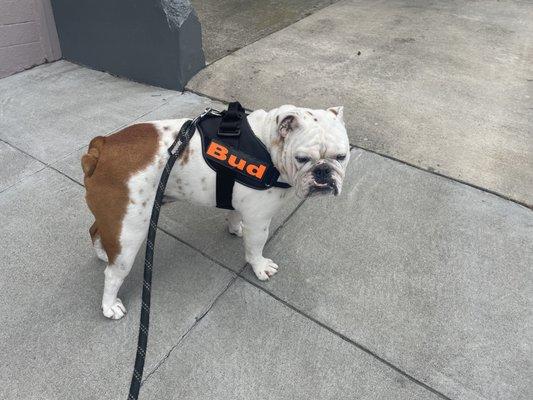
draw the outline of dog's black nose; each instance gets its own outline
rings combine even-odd
[[[331,168],[328,164],[324,163],[323,163],[314,168],[313,173],[314,178],[317,183],[327,183],[327,182],[331,177]]]

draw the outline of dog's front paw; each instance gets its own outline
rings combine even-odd
[[[116,298],[114,302],[110,305],[106,306],[107,305],[102,305],[103,315],[108,318],[116,320],[121,319],[126,314],[126,310],[121,300],[117,298]]]
[[[264,258],[257,262],[251,263],[253,271],[259,280],[264,281],[268,280],[273,275],[278,272],[278,265],[270,259]]]

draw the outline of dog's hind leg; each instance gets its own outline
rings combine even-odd
[[[117,296],[120,288],[126,277],[129,273],[134,262],[136,254],[132,249],[127,249],[126,251],[118,255],[113,264],[108,264],[104,272],[105,278],[104,289],[102,299],[102,311],[105,317],[117,320],[123,317],[126,313],[126,309],[121,300]]]
[[[130,206],[122,222],[122,227],[120,237],[120,249],[112,261],[106,268],[104,272],[105,278],[104,288],[102,300],[102,308],[104,316],[113,319],[120,319],[125,315],[126,310],[122,302],[117,296],[120,288],[124,280],[131,270],[137,254],[147,234],[149,221],[149,215],[151,210],[150,206],[147,204],[143,206]]]
[[[107,263],[108,261],[108,257],[106,252],[104,248],[103,247],[96,222],[95,221],[89,230],[94,249],[96,254],[99,259]]]

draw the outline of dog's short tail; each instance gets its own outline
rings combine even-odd
[[[103,146],[105,142],[105,137],[99,136],[92,139],[89,145],[88,151],[81,159],[81,163],[85,178],[92,176],[97,165]]]

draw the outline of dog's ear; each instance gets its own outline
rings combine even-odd
[[[300,125],[299,118],[300,118],[299,114],[297,110],[292,109],[285,112],[282,112],[276,116],[276,121],[278,134],[283,137],[287,137],[290,133],[295,131]]]
[[[343,121],[343,106],[338,106],[336,107],[331,107],[326,110],[330,112],[335,115],[335,117],[341,121]]]

